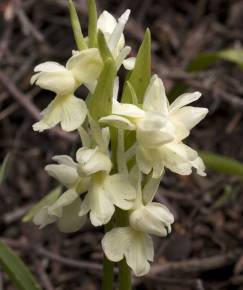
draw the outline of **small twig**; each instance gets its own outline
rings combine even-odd
[[[12,21],[10,21],[6,24],[6,28],[3,37],[2,35],[2,39],[0,43],[0,60],[1,60],[5,53],[9,45],[10,40],[12,33],[13,29],[13,25]]]
[[[55,290],[55,289],[51,283],[51,282],[48,276],[45,271],[45,268],[43,262],[37,261],[36,264],[37,271],[39,275],[40,280],[45,288],[47,290]]]
[[[17,8],[15,11],[16,11],[16,14],[19,19],[19,20],[22,25],[22,27],[24,34],[29,35],[27,34],[31,33],[35,39],[39,42],[44,42],[45,38],[44,37],[30,21],[28,17],[26,15],[24,11],[21,6],[21,4],[19,0],[14,0],[15,4]]]
[[[32,250],[33,251],[39,256],[43,256],[51,260],[56,261],[62,264],[70,267],[82,269],[82,270],[86,269],[96,271],[102,271],[103,268],[101,264],[93,262],[84,261],[80,261],[64,257],[53,253],[43,248],[44,247],[36,246],[32,247],[32,246],[22,242],[3,238],[4,242],[6,242],[9,246],[28,252]]]
[[[31,206],[32,205],[29,205],[22,207],[15,209],[15,210],[8,213],[4,214],[3,219],[4,223],[9,224],[15,221],[20,219],[27,211]]]
[[[35,248],[35,250],[38,255],[44,256],[50,259],[71,267],[82,269],[85,269],[102,271],[103,268],[102,265],[97,263],[85,261],[79,261],[64,257],[60,256],[61,255],[54,254],[41,247]]]
[[[144,280],[145,280],[158,282],[164,285],[172,286],[174,285],[178,285],[182,288],[184,288],[194,290],[205,290],[205,289],[201,280],[199,279],[180,279],[176,278],[156,277],[148,277],[150,276],[144,278]],[[142,282],[143,280],[139,281]],[[139,283],[134,283],[137,284]]]
[[[151,271],[149,275],[151,276],[160,275],[166,275],[168,276],[178,274],[197,274],[201,272],[221,268],[225,266],[230,265],[236,262],[242,252],[242,249],[237,249],[226,254],[218,255],[206,258],[198,259],[194,259],[178,262],[169,262],[165,264],[161,265],[155,265],[151,267]]]

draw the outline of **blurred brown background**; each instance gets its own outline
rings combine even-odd
[[[59,129],[40,134],[32,132],[32,125],[39,115],[39,111],[47,105],[54,95],[29,84],[34,66],[43,61],[52,60],[65,64],[75,46],[70,25],[66,0],[0,0],[0,159],[2,160],[7,153],[11,153],[11,165],[7,179],[0,189],[0,236],[21,255],[45,290],[91,290],[100,289],[102,254],[100,243],[102,236],[102,229],[95,229],[88,225],[80,232],[69,236],[58,232],[53,224],[40,232],[34,225],[21,223],[21,219],[27,209],[58,184],[46,175],[43,169],[46,164],[51,162],[51,156],[59,154],[73,154],[80,144],[76,136],[61,133]],[[224,61],[219,61],[204,71],[190,74],[185,70],[187,66],[199,53],[217,51],[228,48],[242,48],[243,34],[243,1],[238,0],[158,1],[154,0],[134,1],[102,0],[97,2],[99,12],[105,9],[118,16],[127,8],[132,9],[131,17],[125,31],[127,43],[133,47],[132,55],[135,55],[142,40],[145,28],[150,27],[153,41],[152,45],[153,71],[163,78],[167,91],[179,81],[188,86],[188,91],[201,90],[203,97],[198,105],[209,107],[210,113],[198,128],[194,129],[188,142],[193,148],[213,151],[243,161],[242,133],[243,85],[243,73],[238,65]],[[206,290],[243,289],[243,230],[242,223],[243,187],[240,178],[208,171],[208,177],[202,178],[197,176],[181,177],[168,172],[163,181],[157,198],[168,205],[175,215],[176,219],[171,236],[166,239],[155,239],[156,256],[150,274],[136,282],[134,289]],[[75,1],[85,33],[87,26],[87,8],[85,0]],[[0,271],[0,289],[8,290],[13,289],[5,275]],[[79,96],[84,95],[81,89]]]

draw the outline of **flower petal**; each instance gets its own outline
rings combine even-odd
[[[145,205],[150,202],[152,201],[156,194],[158,190],[160,184],[161,178],[154,178],[150,177],[146,184],[144,185],[142,193],[143,193],[143,200]]]
[[[87,108],[86,104],[83,100],[73,96],[68,98],[66,102],[62,105],[62,115],[61,126],[63,130],[69,132],[75,130],[80,127],[83,123],[86,117],[87,113]]]
[[[129,54],[131,51],[131,47],[127,46],[125,47],[123,47],[119,52],[115,60],[116,61],[117,71],[123,63],[125,59]]]
[[[91,223],[95,226],[100,226],[108,223],[110,220],[115,210],[115,208],[106,192],[102,186],[103,185],[96,182],[93,182],[81,206],[81,208],[79,214],[80,216],[86,214],[90,209],[90,217]]]
[[[139,277],[145,275],[149,272],[150,268],[150,264],[147,262],[153,260],[154,251],[153,246],[153,242],[150,236],[141,232],[139,232],[131,230],[131,238],[130,243],[128,249],[125,254],[126,261],[127,263],[132,269],[135,275]]]
[[[141,147],[143,146],[139,146],[137,147],[136,156],[136,161],[138,166],[141,171],[142,172],[147,175],[148,174],[149,174],[152,169],[151,159],[149,157],[144,148]]]
[[[120,174],[115,174],[111,176],[107,176],[105,179],[104,186],[105,190],[109,193],[110,198],[115,205],[120,208],[126,210],[127,210],[133,207],[134,201],[136,197],[136,193],[135,188],[131,185],[127,176]]]
[[[41,114],[43,115],[43,117],[40,121],[36,123],[32,126],[34,131],[37,131],[42,132],[47,129],[49,129],[55,126],[61,121],[62,117],[62,106],[60,106],[57,97],[56,97]]]
[[[173,124],[170,122],[160,114],[155,112],[148,112],[144,115],[146,116],[141,120],[137,122],[137,139],[138,141],[143,147],[148,148],[157,148],[157,147],[172,141],[175,137],[175,130]]]
[[[152,178],[160,178],[162,175],[164,171],[164,164],[163,155],[160,150],[160,148],[158,149],[149,149],[151,148],[146,149],[141,146],[139,146],[138,150],[137,148],[136,158],[138,165],[139,168],[143,173],[148,174],[152,169]],[[164,146],[161,146],[161,148],[164,148],[165,144]]]
[[[40,72],[36,74],[32,77],[31,81],[32,85],[34,83],[40,87],[44,89],[49,90],[56,93],[56,94],[64,96],[64,95],[68,95],[73,93],[75,89],[75,80],[72,75],[67,69],[59,71],[53,72]]]
[[[35,215],[33,219],[33,223],[38,226],[39,226],[40,229],[44,228],[47,225],[56,222],[58,218],[55,216],[49,214],[48,211],[48,206],[45,206]]]
[[[109,173],[111,169],[112,165],[110,158],[105,154],[99,151],[97,148],[95,149],[80,148],[77,152],[76,157],[79,164],[78,167],[78,171],[81,176],[88,176],[97,172],[102,171]]]
[[[159,151],[162,157],[163,155],[165,166],[168,168],[172,171],[182,175],[188,175],[192,173],[192,168],[194,167],[197,171],[198,174],[204,176],[206,175],[204,171],[205,167],[202,160],[201,159],[198,155],[196,151],[181,142],[177,143],[172,142],[161,147]]]
[[[199,92],[196,92],[192,93],[187,93],[183,94],[177,98],[176,99],[171,105],[170,104],[169,110],[171,114],[178,110],[179,109],[193,102],[198,100],[201,96],[201,93]]]
[[[75,163],[71,157],[67,155],[57,155],[51,158],[53,159],[53,160],[60,164],[62,164],[76,169],[77,167],[77,163]]]
[[[123,259],[124,255],[125,256],[127,264],[131,267],[134,272],[136,276],[142,276],[148,273],[150,268],[148,261],[152,261],[153,259],[154,252],[152,239],[146,234],[139,232],[135,231],[128,227],[122,227],[118,228],[115,228],[110,231],[106,233],[102,241],[102,247],[107,258],[112,261],[117,262]]]
[[[79,177],[78,172],[77,174],[77,169],[74,168],[63,164],[53,164],[45,166],[45,169],[49,175],[57,180],[66,187],[69,188],[73,186],[77,181]]]
[[[146,233],[164,237],[171,231],[171,225],[174,221],[174,218],[169,209],[164,206],[164,205],[157,203],[150,203],[145,206],[141,206],[132,212],[129,218],[130,224],[134,229]]]
[[[63,214],[63,208],[71,204],[79,198],[79,196],[73,189],[69,189],[60,196],[57,201],[50,206],[49,205],[48,212],[51,216],[52,215],[56,216],[60,218]]]
[[[78,231],[84,224],[86,220],[86,218],[85,216],[81,216],[81,217],[78,215],[80,210],[81,202],[80,198],[78,198],[74,200],[74,202],[69,205],[68,205],[63,208],[63,213],[62,215],[58,221],[57,225],[60,231],[66,233],[70,233]]]
[[[186,106],[175,111],[173,115],[172,113],[171,116],[172,121],[174,120],[179,123],[180,122],[189,130],[190,130],[195,126],[203,119],[204,119],[207,113],[208,113],[208,109],[206,108],[202,108],[196,107]]]
[[[168,110],[169,104],[168,100],[166,96],[165,89],[162,80],[156,75],[154,75],[151,79],[148,87],[145,94],[143,107],[145,111],[150,111],[162,113],[166,116],[168,115]]]
[[[130,104],[120,103],[114,100],[113,103],[112,114],[119,115],[132,118],[140,118],[144,117],[144,111],[138,107],[132,104]]]
[[[72,95],[62,97],[64,96],[57,96],[48,106],[42,113],[43,117],[40,121],[34,124],[33,127],[34,131],[38,131],[41,132],[45,130],[53,127],[61,122],[62,129],[69,132],[76,129],[81,126],[86,116],[87,112],[87,108],[85,103],[83,100],[79,99]]]
[[[102,12],[102,13],[99,17],[97,23],[97,28],[101,30],[104,34],[106,34],[108,33],[110,37],[110,35],[114,29],[116,27],[117,23],[116,19],[108,12],[106,10]]]
[[[120,17],[118,20],[118,22],[113,31],[111,35],[109,40],[108,45],[111,51],[112,51],[118,46],[118,42],[120,47],[123,46],[124,46],[123,33],[123,32],[125,25],[127,22],[131,11],[128,8]]]
[[[120,228],[115,228],[110,231],[106,233],[102,240],[102,247],[105,254],[107,258],[111,261],[116,262],[121,261],[124,257],[125,253],[131,242],[130,237],[130,229],[127,227],[118,227]]]
[[[80,84],[87,83],[91,83],[95,81],[96,81],[99,76],[103,66],[103,63],[99,52],[98,49],[94,48],[90,48],[90,49],[83,50],[77,54],[73,55],[68,61],[66,65],[66,68],[71,71],[71,72],[75,78]]]
[[[136,59],[135,57],[132,57],[128,58],[123,61],[123,66],[126,68],[124,69],[131,70],[133,69],[135,65]]]
[[[120,128],[126,130],[135,130],[136,128],[135,124],[134,124],[126,118],[121,116],[113,115],[108,115],[110,116],[103,117],[98,121],[101,123],[103,123],[111,126],[116,128]]]
[[[59,72],[66,71],[66,68],[62,65],[58,64],[60,63],[55,62],[47,61],[49,62],[45,62],[38,65],[34,68],[34,72]]]

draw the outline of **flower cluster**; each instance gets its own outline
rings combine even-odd
[[[131,48],[125,45],[123,30],[130,14],[129,9],[117,20],[105,10],[99,17],[96,24],[96,44],[92,47],[88,47],[89,37],[83,39],[83,50],[75,51],[64,67],[56,62],[45,62],[35,67],[31,83],[56,94],[55,98],[42,113],[41,120],[33,125],[33,130],[41,132],[60,124],[63,130],[67,132],[77,130],[81,138],[82,146],[76,153],[75,160],[66,155],[53,156],[55,163],[45,166],[45,171],[66,189],[61,193],[45,197],[35,208],[30,216],[34,223],[41,228],[54,222],[62,232],[68,233],[78,231],[84,224],[89,216],[91,223],[96,227],[112,222],[113,228],[107,232],[102,240],[102,246],[105,254],[110,261],[118,262],[125,258],[127,263],[137,276],[145,275],[150,269],[149,262],[153,261],[154,251],[151,235],[166,237],[171,231],[171,226],[174,221],[173,215],[165,205],[153,201],[166,168],[183,176],[191,174],[193,169],[201,176],[205,175],[203,162],[197,152],[184,143],[185,138],[189,136],[190,130],[204,118],[208,111],[204,108],[193,107],[188,104],[200,99],[200,92],[182,94],[170,105],[162,81],[157,75],[151,77],[144,96],[136,95],[136,91],[132,84],[128,83],[132,97],[130,103],[118,100],[119,84],[117,73],[122,64],[126,70],[133,70],[137,60],[133,57],[128,58]],[[115,73],[108,81],[101,74],[106,75],[107,62],[105,56],[112,60]],[[75,92],[83,84],[89,91],[86,101],[75,96]],[[117,213],[118,208],[128,217],[126,225],[120,225]],[[111,99],[105,101],[111,107],[105,109],[104,96],[109,98],[108,88],[105,93],[100,90],[107,87],[111,83]],[[98,43],[103,39],[105,43]],[[98,39],[98,34],[102,36]],[[143,103],[138,102],[142,99]]]

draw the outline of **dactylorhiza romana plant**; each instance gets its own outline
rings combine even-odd
[[[78,50],[74,50],[65,66],[55,62],[45,62],[35,67],[31,83],[56,94],[54,99],[41,114],[41,120],[33,125],[33,130],[41,132],[60,124],[63,130],[68,132],[77,130],[81,139],[82,146],[77,150],[75,158],[65,155],[53,156],[54,163],[46,166],[45,170],[63,186],[63,192],[56,190],[49,194],[34,207],[24,220],[32,220],[38,226],[42,228],[52,223],[56,224],[60,231],[67,233],[76,232],[89,220],[94,227],[105,226],[105,233],[101,243],[105,255],[103,285],[103,290],[112,289],[113,273],[113,262],[119,262],[120,277],[119,282],[119,289],[129,290],[131,286],[130,269],[137,276],[147,275],[154,257],[153,236],[165,237],[170,233],[174,218],[170,210],[164,205],[154,200],[164,172],[168,170],[181,175],[191,175],[193,168],[200,176],[205,176],[205,167],[197,152],[184,143],[192,128],[206,116],[208,109],[189,105],[201,97],[199,92],[182,94],[171,105],[167,98],[162,80],[156,75],[151,76],[150,35],[148,29],[136,58],[128,57],[131,48],[125,45],[124,28],[131,10],[126,10],[117,20],[105,10],[97,20],[95,2],[88,0],[89,16],[88,36],[84,38],[73,3],[69,2],[72,26]],[[85,100],[76,97],[75,92],[82,85],[86,86],[89,92]],[[121,67],[129,71],[123,86],[118,77],[118,72]]]

